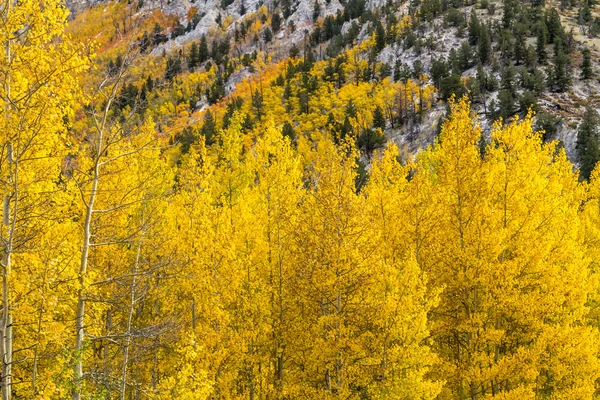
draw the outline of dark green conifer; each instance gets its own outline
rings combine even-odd
[[[595,166],[600,159],[600,147],[598,141],[598,127],[600,123],[598,113],[588,105],[578,130],[576,149],[578,154],[580,166],[580,178],[588,180]]]

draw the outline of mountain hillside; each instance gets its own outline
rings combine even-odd
[[[176,99],[176,103],[190,103],[188,127],[197,125],[207,107],[219,117],[215,120],[219,128],[222,109],[216,103],[226,103],[228,98],[237,95],[236,88],[245,81],[259,80],[271,87],[272,77],[262,73],[290,60],[290,55],[305,59],[308,51],[312,62],[329,64],[331,71],[324,69],[319,78],[325,80],[342,68],[347,74],[335,86],[340,87],[351,82],[381,83],[387,76],[389,85],[419,80],[419,86],[433,85],[436,93],[427,99],[427,110],[404,112],[382,104],[385,114],[384,135],[412,153],[433,142],[439,121],[445,113],[445,100],[452,94],[469,93],[487,136],[492,122],[500,117],[507,120],[517,115],[524,116],[531,106],[536,113],[537,126],[546,131],[547,140],[559,140],[575,164],[579,161],[576,145],[577,129],[587,105],[596,106],[599,86],[595,71],[599,43],[596,34],[600,27],[593,5],[498,2],[467,3],[431,0],[409,3],[353,0],[343,5],[338,1],[261,2],[244,0],[219,1],[146,0],[118,7],[122,16],[105,8],[107,4],[93,5],[74,2],[68,5],[77,13],[73,25],[102,9],[103,17],[113,21],[108,29],[113,32],[106,52],[115,58],[115,48],[133,44],[144,49],[137,64],[143,66],[150,57],[153,63],[176,60],[173,79],[185,85],[190,76],[188,72],[214,74],[219,84],[209,95],[210,88],[202,87],[196,97]],[[203,36],[211,52],[190,64],[191,50],[200,46]],[[364,110],[366,121],[355,120],[354,131],[369,129],[372,110]],[[358,77],[351,77],[349,54],[363,65]],[[591,76],[583,77],[582,66],[585,53],[589,54]],[[298,110],[294,110],[288,114],[288,122],[296,127]],[[159,14],[169,23],[151,26]],[[223,47],[215,52],[215,43],[221,43]],[[129,35],[123,34],[131,24]]]
[[[600,399],[600,156],[599,5],[593,0],[415,0],[410,2],[369,0],[72,0],[21,0],[4,4],[0,34],[0,196],[2,203],[0,230],[0,400],[26,399],[121,400],[303,400],[415,400],[587,400]]]

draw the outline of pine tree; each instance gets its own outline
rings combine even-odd
[[[473,61],[474,56],[472,47],[469,45],[468,41],[464,41],[459,48],[457,55],[459,62],[461,72],[466,70],[473,66],[474,60]]]
[[[438,60],[433,59],[430,71],[431,72],[431,76],[435,86],[439,89],[440,88],[441,80],[449,75],[448,63],[442,58]],[[395,74],[395,80],[400,80],[396,76],[396,71]],[[398,67],[400,65],[397,63]]]
[[[536,131],[543,131],[542,138],[545,141],[555,137],[558,125],[561,120],[558,116],[550,113],[538,113],[536,116],[536,121],[534,127]]]
[[[499,114],[504,120],[508,120],[512,116],[514,112],[514,106],[515,100],[513,95],[511,91],[506,89],[500,91],[498,95],[499,105]]]
[[[209,51],[206,36],[202,35],[199,48],[198,51],[198,62],[201,63],[205,62],[209,57]]]
[[[502,19],[503,25],[504,28],[507,29],[511,27],[513,19],[515,18],[515,10],[517,6],[517,4],[515,0],[504,0],[503,15]]]
[[[588,181],[594,168],[600,159],[600,150],[599,137],[600,133],[598,130],[600,126],[600,118],[597,113],[592,107],[588,106],[584,114],[583,119],[579,126],[578,131],[576,147],[579,159],[580,167],[580,178]]]
[[[477,17],[475,10],[472,10],[470,17],[469,23],[468,34],[468,40],[470,45],[475,46],[479,41],[480,37],[482,33],[482,28],[480,23]]]
[[[195,69],[198,65],[199,61],[198,46],[196,42],[193,42],[190,48],[190,50],[188,58],[188,69],[191,71],[195,70]]]
[[[283,15],[284,19],[287,19],[292,13],[292,4],[291,0],[282,0],[282,5]]]
[[[384,130],[386,126],[386,122],[385,117],[383,111],[379,105],[375,108],[373,115],[373,126],[374,128],[378,128],[382,130]]]
[[[538,60],[540,64],[545,64],[547,57],[546,46],[548,42],[548,30],[545,22],[542,19],[537,25],[536,33],[537,35],[536,45]]]
[[[367,157],[371,157],[372,153],[377,149],[382,148],[385,144],[386,140],[384,134],[380,129],[366,128],[361,131],[356,140],[356,146],[363,151]]]
[[[271,29],[270,28],[266,28],[263,33],[263,38],[266,44],[271,42],[273,37],[273,33]]]
[[[590,80],[594,76],[593,72],[591,58],[591,53],[589,49],[585,48],[582,52],[583,56],[583,60],[581,66],[581,75],[582,79],[586,80]]]
[[[580,26],[581,25],[589,24],[593,19],[593,16],[591,12],[591,9],[587,0],[585,0],[582,5],[579,11]]]
[[[509,91],[513,97],[516,95],[515,74],[515,70],[512,64],[508,63],[508,64],[504,65],[501,71],[501,87],[504,89]]]
[[[519,65],[522,61],[526,59],[527,55],[526,42],[526,27],[521,23],[515,23],[514,29],[514,38],[515,36],[514,45],[514,50],[513,52],[516,65]]]
[[[159,23],[157,21],[154,26],[152,36],[152,44],[155,46],[159,44],[163,41],[164,37],[163,33],[162,35],[162,30],[163,30]]]
[[[453,74],[457,75],[461,75],[463,71],[462,72],[461,64],[461,60],[459,55],[455,48],[453,47],[450,51],[448,57],[448,63],[450,64],[451,68]]]
[[[553,80],[554,85],[561,91],[565,91],[570,87],[571,81],[568,65],[569,61],[569,57],[561,49],[556,55],[554,59]]]
[[[379,53],[385,48],[386,42],[386,35],[385,30],[382,23],[381,25],[380,21],[376,26],[375,41],[375,49],[377,53]]]
[[[264,100],[262,92],[258,89],[255,89],[255,90],[252,96],[251,102],[253,109],[255,115],[257,119],[259,119],[263,116],[264,112]]]
[[[275,12],[272,17],[271,26],[273,30],[273,32],[277,33],[281,28],[281,18],[279,12]]]
[[[288,138],[292,142],[296,139],[296,135],[293,127],[290,123],[289,121],[286,121],[282,129],[282,134],[283,136]]]
[[[565,35],[564,30],[561,21],[560,16],[555,8],[552,8],[549,13],[547,18],[547,22],[548,42],[551,44],[555,43],[556,40],[562,40],[564,43]]]
[[[491,45],[491,41],[489,35],[488,28],[482,25],[481,30],[481,34],[479,40],[478,49],[478,53],[479,59],[483,64],[487,64],[490,58],[492,52]]]
[[[203,118],[203,123],[201,131],[201,134],[204,136],[206,144],[209,145],[215,142],[215,136],[217,132],[216,127],[216,122],[214,118],[213,113],[209,110],[207,110]]]
[[[341,127],[339,137],[339,141],[346,140],[348,136],[352,136],[354,129],[352,124],[348,115],[346,115],[344,119],[344,121]]]

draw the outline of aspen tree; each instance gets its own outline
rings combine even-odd
[[[29,327],[37,315],[38,333],[43,329],[40,314],[28,308],[28,304],[18,300],[28,291],[27,283],[33,276],[26,276],[27,260],[19,254],[40,251],[45,212],[53,200],[51,193],[57,189],[51,181],[59,176],[66,128],[62,119],[70,117],[78,86],[74,77],[86,64],[81,55],[81,48],[62,39],[67,13],[65,9],[53,1],[7,1],[4,6],[1,18],[0,40],[4,50],[1,58],[2,82],[0,90],[4,108],[0,123],[2,149],[0,163],[3,205],[2,244],[2,314],[0,318],[0,353],[2,358],[1,385],[2,399],[10,399],[13,392],[34,396],[37,390],[40,336],[19,335],[19,342],[13,340],[15,326]],[[12,354],[16,351],[26,354],[23,360],[33,359],[33,366],[15,360]],[[25,389],[22,384],[16,391],[13,385],[14,378],[20,381],[30,381],[31,385]],[[40,308],[44,308],[43,300],[37,299]],[[22,367],[32,372],[25,373]]]
[[[302,172],[299,157],[293,150],[289,141],[269,122],[252,151],[250,162],[258,181],[252,192],[252,210],[255,215],[253,219],[256,227],[263,227],[253,231],[260,236],[264,250],[259,256],[263,270],[261,274],[268,290],[263,301],[267,300],[270,312],[267,341],[270,352],[269,357],[269,381],[273,388],[274,396],[278,398],[293,393],[294,372],[288,370],[293,355],[288,353],[293,346],[294,330],[292,323],[295,311],[293,305],[293,235],[299,215],[298,204],[302,202],[303,196],[301,177]]]
[[[211,222],[212,209],[215,205],[214,198],[214,164],[203,141],[191,146],[189,151],[182,159],[176,173],[178,184],[170,206],[175,212],[168,222],[178,239],[172,249],[181,259],[179,274],[181,278],[164,303],[175,297],[181,305],[174,304],[166,311],[183,316],[185,325],[178,333],[178,339],[175,344],[176,358],[166,365],[154,362],[152,366],[153,389],[166,393],[165,398],[202,398],[200,385],[206,385],[207,396],[213,393],[213,386],[222,379],[219,372],[215,373],[212,368],[222,369],[218,355],[224,353],[214,341],[215,335],[214,330],[221,330],[215,316],[222,313],[220,303],[214,299],[214,288],[209,287],[215,268],[212,260],[211,252],[215,247]],[[198,380],[197,376],[205,376],[204,380]],[[161,375],[167,375],[162,380],[157,378]]]
[[[107,204],[108,199],[99,196],[96,203],[99,210],[110,209],[110,216],[105,212],[97,218],[96,239],[104,244],[93,249],[95,271],[92,276],[90,295],[96,307],[101,308],[108,325],[102,330],[97,328],[97,322],[89,324],[88,335],[92,340],[92,347],[103,352],[101,359],[96,356],[90,362],[88,368],[96,381],[102,384],[109,394],[117,392],[120,399],[150,386],[150,376],[134,362],[138,359],[151,358],[151,353],[159,350],[152,342],[157,335],[169,336],[173,327],[169,314],[142,313],[141,310],[151,310],[155,302],[163,302],[167,296],[160,294],[160,287],[164,285],[162,281],[176,270],[178,263],[171,254],[172,236],[165,207],[173,180],[171,174],[160,154],[160,148],[147,146],[154,141],[155,133],[152,124],[146,124],[122,145],[116,145],[111,149],[117,154],[128,154],[122,161],[114,160],[112,165],[104,169],[103,184],[111,188],[111,196],[119,195],[120,199]],[[111,258],[112,254],[120,254],[117,262]]]
[[[150,119],[136,124],[135,110],[128,109],[124,118],[119,115],[120,111],[113,106],[118,93],[129,72],[128,68],[136,54],[132,52],[128,52],[118,73],[114,78],[108,78],[100,86],[96,95],[91,98],[89,108],[90,114],[88,119],[80,122],[78,126],[82,138],[73,171],[72,182],[78,193],[82,216],[81,255],[78,272],[74,367],[74,380],[73,399],[80,399],[84,391],[84,376],[83,363],[88,355],[85,337],[101,338],[97,315],[102,313],[102,301],[94,301],[86,312],[87,299],[94,299],[95,281],[102,280],[103,273],[112,266],[111,252],[120,245],[135,237],[138,227],[129,228],[127,224],[129,209],[147,200],[148,188],[156,184],[156,169],[140,163],[145,157],[156,157],[158,147],[153,125]],[[103,382],[111,379],[104,374],[99,374]],[[90,323],[86,325],[85,320],[87,313],[90,317]],[[136,171],[139,175],[128,173]]]
[[[305,179],[310,184],[310,194],[302,204],[300,212],[303,217],[298,225],[296,241],[297,254],[298,282],[302,312],[299,317],[303,327],[301,334],[294,344],[300,357],[295,361],[302,366],[302,396],[329,398],[350,396],[354,387],[363,387],[370,377],[362,375],[361,359],[366,356],[367,350],[363,345],[370,335],[362,328],[375,314],[374,299],[368,296],[368,291],[373,283],[373,272],[368,267],[368,257],[375,245],[368,236],[370,224],[360,218],[365,200],[356,194],[355,181],[356,174],[355,153],[350,144],[340,150],[328,139],[322,138],[313,149],[305,153],[310,170]]]
[[[422,258],[427,259],[426,270],[436,277],[434,284],[444,287],[440,304],[434,312],[432,331],[439,354],[456,369],[447,376],[448,384],[442,393],[442,398],[481,398],[488,395],[510,398],[546,395],[562,398],[589,397],[593,392],[593,384],[599,372],[596,347],[597,333],[585,327],[587,297],[594,289],[578,234],[577,209],[582,199],[574,175],[563,151],[556,154],[554,144],[543,145],[539,134],[532,133],[531,118],[505,126],[495,125],[492,142],[482,159],[477,149],[479,129],[474,123],[467,100],[453,104],[453,113],[443,127],[439,144],[422,158],[426,168],[431,168],[441,197],[435,238]],[[560,361],[550,360],[546,354],[554,354]]]
[[[179,187],[175,200],[179,209],[178,226],[182,239],[179,250],[189,258],[182,273],[188,278],[181,285],[181,297],[186,299],[188,306],[188,328],[198,340],[197,346],[204,349],[203,362],[196,366],[197,370],[206,371],[208,378],[213,384],[214,396],[232,397],[244,393],[248,396],[257,381],[252,372],[255,368],[253,355],[258,347],[253,341],[262,331],[245,326],[254,322],[247,317],[256,312],[260,302],[256,304],[248,303],[248,288],[252,287],[257,277],[255,266],[251,261],[253,256],[252,241],[248,236],[250,208],[247,197],[252,176],[245,160],[244,149],[244,138],[241,132],[241,123],[243,116],[236,114],[227,130],[220,132],[219,138],[221,145],[213,149],[206,149],[203,144],[192,146],[188,155],[184,158],[178,175]],[[241,326],[248,330],[241,333]]]
[[[221,315],[217,315],[213,327],[217,341],[214,345],[221,351],[231,348],[234,360],[223,354],[221,367],[226,373],[219,381],[218,370],[215,384],[220,392],[232,396],[244,394],[250,398],[256,395],[257,389],[261,384],[260,377],[256,372],[260,337],[263,332],[261,328],[264,322],[260,302],[253,298],[253,293],[261,291],[256,263],[252,263],[254,238],[249,236],[248,216],[251,211],[248,199],[251,182],[254,178],[247,162],[247,150],[241,129],[242,115],[236,115],[229,128],[220,132],[221,146],[217,147],[216,182],[214,196],[217,205],[214,209],[211,217],[213,230],[211,257],[211,290],[214,301],[220,302]],[[233,384],[236,380],[240,382],[240,386],[237,390]],[[236,333],[241,327],[243,331]]]
[[[427,276],[422,272],[417,262],[418,247],[422,239],[411,240],[412,236],[418,236],[409,223],[415,213],[417,230],[422,216],[418,208],[413,205],[415,195],[408,190],[414,183],[414,176],[410,183],[406,179],[411,166],[402,166],[398,161],[398,148],[390,143],[380,159],[373,162],[369,183],[365,190],[369,215],[373,225],[372,240],[379,244],[374,255],[373,266],[376,272],[376,283],[371,293],[380,302],[379,311],[373,321],[373,339],[377,346],[369,351],[374,359],[379,361],[378,378],[372,384],[373,395],[385,398],[435,398],[441,389],[441,382],[433,382],[425,376],[439,361],[425,341],[429,334],[427,327],[427,314],[436,303],[437,293],[427,291]]]
[[[151,375],[138,360],[151,359],[154,352],[161,351],[153,342],[158,335],[167,338],[175,336],[176,325],[166,305],[173,299],[173,295],[164,291],[164,287],[169,286],[169,276],[177,274],[180,269],[180,262],[172,253],[175,239],[172,227],[168,220],[170,215],[167,210],[171,187],[173,180],[170,171],[159,157],[159,149],[152,151],[146,151],[136,160],[139,185],[144,187],[140,204],[129,212],[130,225],[126,231],[134,232],[122,246],[124,254],[129,254],[127,268],[123,270],[115,270],[112,277],[107,277],[114,285],[112,306],[113,314],[120,315],[121,324],[116,326],[115,332],[120,333],[123,337],[117,347],[117,352],[122,351],[120,387],[120,397],[124,399],[127,393],[139,393],[143,388],[151,386]],[[119,300],[128,297],[127,307],[119,307]],[[143,311],[155,308],[152,314]],[[156,310],[158,302],[160,309]]]

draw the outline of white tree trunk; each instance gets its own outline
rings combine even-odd
[[[132,342],[131,331],[131,327],[135,301],[136,279],[138,273],[144,232],[144,227],[145,221],[144,214],[142,214],[142,222],[141,235],[138,244],[136,257],[132,273],[130,288],[130,299],[126,329],[126,341],[124,350],[121,381],[120,398],[121,400],[125,400],[126,386],[127,370],[129,354],[129,350]]]

